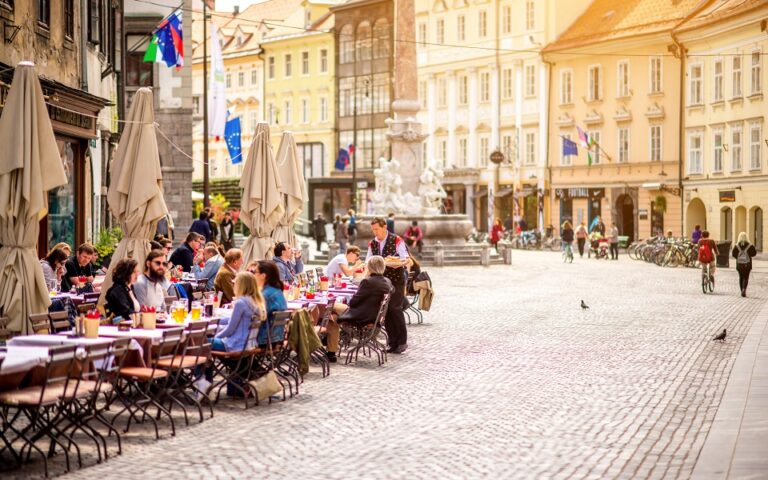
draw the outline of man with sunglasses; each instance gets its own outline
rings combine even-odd
[[[147,257],[144,266],[144,271],[133,285],[134,295],[141,306],[153,306],[159,311],[164,310],[165,306],[164,300],[171,283],[165,278],[166,270],[168,265],[165,254],[162,250],[152,250]]]

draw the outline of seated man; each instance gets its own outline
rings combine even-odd
[[[175,249],[168,261],[175,267],[181,266],[184,272],[191,272],[192,266],[194,263],[195,252],[200,248],[204,241],[204,237],[194,232],[189,232],[184,243]]]
[[[94,246],[87,242],[82,244],[78,247],[76,255],[70,258],[65,265],[65,272],[61,282],[61,291],[66,292],[70,291],[73,286],[80,289],[85,288],[93,283],[94,277],[94,268],[92,262],[97,257],[97,252]],[[85,277],[85,282],[80,282],[80,277]]]
[[[221,306],[232,302],[235,296],[234,287],[234,281],[237,274],[240,270],[244,262],[242,249],[233,248],[226,253],[224,259],[225,263],[220,268],[214,280],[214,287],[217,292],[221,292],[220,302]]]
[[[280,273],[281,282],[293,283],[294,279],[296,275],[303,272],[304,267],[301,256],[301,250],[297,249],[295,253],[287,243],[278,243],[274,249],[274,256],[272,260],[276,263]]]
[[[339,274],[351,277],[356,269],[360,267],[364,264],[360,259],[360,248],[354,245],[347,248],[345,253],[341,253],[332,259],[325,268],[325,273],[328,278],[332,279],[334,275]]]
[[[195,256],[192,271],[196,279],[207,279],[206,290],[210,290],[213,289],[215,278],[224,260],[215,246],[210,245],[207,246]],[[204,263],[204,267],[200,267],[200,263]]]
[[[348,306],[338,303],[334,305],[334,312],[341,314],[336,321],[332,315],[327,327],[328,342],[327,340],[328,357],[331,362],[335,362],[339,344],[339,324],[349,324],[359,327],[374,323],[380,308],[383,297],[388,293],[392,292],[393,288],[391,281],[383,276],[385,268],[384,258],[380,256],[371,256],[367,262],[368,277],[361,282],[358,290],[349,301]]]
[[[165,253],[161,250],[151,250],[145,261],[143,274],[139,276],[133,287],[134,294],[141,306],[153,306],[159,311],[165,311],[165,299],[170,283],[165,276],[167,264]]]

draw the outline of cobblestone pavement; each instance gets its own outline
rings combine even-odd
[[[180,429],[173,439],[166,429],[160,442],[140,429],[125,437],[123,455],[73,473],[72,478],[180,477],[187,478],[242,478],[247,475],[270,478],[689,478],[719,403],[740,344],[765,299],[765,276],[753,279],[749,298],[738,297],[736,272],[719,270],[714,295],[702,295],[698,271],[687,269],[664,269],[624,257],[618,262],[578,259],[571,265],[563,265],[558,254],[539,252],[514,252],[514,266],[431,269],[437,297],[423,325],[409,327],[409,350],[380,368],[367,357],[355,366],[337,365],[325,380],[314,370],[308,376],[297,398],[244,411],[229,403],[218,408],[214,419]],[[724,344],[712,342],[710,336],[726,327],[730,335]],[[582,298],[591,308],[583,312],[578,306]]]

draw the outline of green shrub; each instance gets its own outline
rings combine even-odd
[[[123,237],[123,233],[119,226],[107,229],[102,229],[99,233],[98,239],[94,246],[96,248],[98,257],[95,262],[97,267],[101,267],[104,259],[111,256],[114,252],[118,244]]]

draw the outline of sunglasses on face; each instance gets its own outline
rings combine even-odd
[[[161,266],[168,266],[168,262],[152,261],[153,266],[154,265]]]

